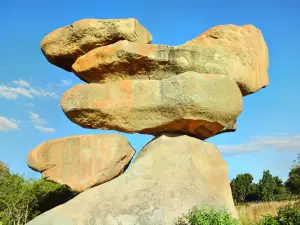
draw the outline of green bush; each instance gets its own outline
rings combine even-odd
[[[277,218],[278,222],[279,220],[280,225],[300,225],[300,202],[297,202],[293,204],[294,205],[289,204],[286,206],[279,208]]]
[[[34,180],[32,179],[28,180],[24,179],[24,177],[17,174],[9,174],[1,179],[0,184],[0,224],[11,225],[17,224],[18,225],[22,225],[24,224],[38,215],[48,210],[66,202],[76,195],[68,189],[68,187],[64,186],[48,181],[42,179],[38,180]]]
[[[187,215],[184,215],[175,222],[175,225],[240,225],[239,221],[235,219],[233,219],[226,209],[216,210],[214,208],[210,208],[203,206],[199,207],[201,208],[194,207],[192,210],[191,209]]]
[[[7,166],[3,163],[0,161],[0,183],[1,181],[1,180],[5,178],[5,177],[9,175],[9,170]]]
[[[259,225],[280,225],[280,224],[274,216],[272,215],[267,214],[267,216],[266,214],[260,222]]]
[[[293,204],[289,204],[285,206],[279,208],[277,215],[278,216],[266,215],[265,215],[263,219],[260,221],[259,225],[300,225],[300,202],[296,202]]]

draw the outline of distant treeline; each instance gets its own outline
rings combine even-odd
[[[253,183],[253,176],[248,173],[238,174],[231,182],[232,194],[235,202],[244,202],[267,201],[278,201],[292,199],[298,197],[300,194],[300,154],[298,154],[297,160],[295,160],[293,165],[289,173],[288,180],[284,182],[277,176],[272,175],[269,170],[265,170],[261,178],[258,183]]]

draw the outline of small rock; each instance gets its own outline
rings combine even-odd
[[[38,146],[29,153],[27,163],[30,168],[37,171],[42,172],[44,178],[58,183],[68,185],[73,191],[80,192],[92,187],[106,182],[120,175],[129,164],[135,152],[124,136],[115,134],[103,134],[99,135],[82,135],[65,137],[44,142]]]

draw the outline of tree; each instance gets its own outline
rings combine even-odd
[[[10,175],[3,179],[0,185],[0,212],[1,210],[0,216],[1,220],[4,224],[11,225],[9,224],[17,225],[24,224],[28,221],[28,217],[31,212],[29,211],[31,210],[29,206],[31,200],[27,194],[26,196],[26,185],[23,178],[17,175]]]
[[[285,184],[286,188],[293,194],[298,195],[300,195],[300,154],[298,154],[297,158],[298,159],[294,161],[294,164],[291,169],[289,173],[288,179],[287,180]]]
[[[3,163],[0,161],[0,181],[1,183],[1,179],[2,179],[9,174],[9,170],[7,166]]]
[[[22,225],[24,224],[38,215],[52,208],[64,203],[74,197],[75,193],[71,192],[67,187],[48,181],[42,179],[38,180],[34,180],[32,179],[28,180],[24,179],[24,177],[17,174],[9,175],[4,178],[0,184],[0,220],[3,224],[8,225]]]
[[[248,173],[243,173],[245,174],[238,174],[231,182],[231,187],[232,191],[233,199],[238,202],[242,202],[245,201],[246,195],[247,197],[250,193],[251,194],[253,188],[252,187],[253,176],[252,175]]]
[[[267,170],[263,172],[263,176],[258,185],[259,185],[259,191],[260,199],[263,201],[267,201],[282,200],[286,198],[287,198],[287,193],[284,185],[281,179],[277,176],[273,177],[270,172],[271,171]]]
[[[276,185],[275,189],[274,190],[274,197],[276,201],[279,201],[288,199],[288,193],[286,188],[282,180],[277,176],[273,177],[275,181]]]
[[[259,190],[259,185],[255,183],[254,183],[250,186],[252,186],[251,188],[251,192],[245,197],[245,201],[248,202],[256,202],[262,200],[260,199]]]

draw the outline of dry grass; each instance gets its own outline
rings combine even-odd
[[[278,202],[270,202],[252,203],[252,204],[236,206],[236,208],[238,212],[240,220],[242,223],[242,225],[250,225],[255,224],[259,221],[261,220],[262,216],[267,214],[276,215],[279,207],[287,205],[290,201],[282,201]]]

